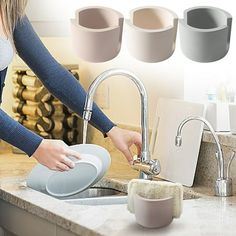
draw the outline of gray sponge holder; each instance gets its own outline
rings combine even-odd
[[[203,6],[186,9],[184,12],[184,19],[179,19],[180,41],[181,48],[185,56],[194,61],[201,62],[212,62],[220,59],[224,57],[227,53],[229,49],[231,32],[232,20],[232,16],[227,12],[221,9],[213,7]]]

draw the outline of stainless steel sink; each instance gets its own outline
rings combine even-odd
[[[121,192],[117,190],[109,188],[93,187],[82,192],[68,197],[61,198],[59,198],[65,202],[76,205],[105,205],[122,204],[126,204],[127,202],[127,193]]]

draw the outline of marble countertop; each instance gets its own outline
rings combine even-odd
[[[72,205],[61,201],[33,190],[26,187],[25,182],[25,178],[35,164],[35,160],[29,160],[21,155],[5,154],[0,154],[0,198],[26,211],[36,215],[56,224],[73,233],[85,236],[102,235],[116,236],[121,235],[137,236],[140,235],[194,235],[224,235],[228,236],[233,235],[236,228],[236,197],[220,198],[208,195],[208,190],[198,187],[185,190],[190,193],[198,192],[199,199],[184,200],[183,209],[183,213],[179,219],[174,219],[170,225],[164,228],[158,229],[147,229],[140,226],[135,222],[135,217],[126,209],[126,205],[89,206],[81,205]],[[107,177],[101,183],[121,190],[125,190],[127,185],[128,179],[126,175],[124,179],[118,179],[116,173],[109,172]],[[4,158],[7,164],[4,164]],[[10,170],[14,170],[12,174]]]

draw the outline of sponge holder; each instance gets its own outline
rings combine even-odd
[[[185,56],[194,61],[201,62],[210,62],[218,60],[224,57],[227,53],[229,49],[230,41],[231,30],[232,20],[232,16],[227,12],[221,9],[213,7],[194,7],[188,9],[184,11],[184,19],[179,19],[180,41],[181,47],[183,52]]]
[[[168,58],[173,54],[175,47],[175,43],[177,31],[178,19],[176,14],[168,9],[160,7],[148,6],[134,9],[130,13],[130,19],[126,20],[127,30],[127,46],[131,54],[137,59],[146,62],[159,62],[164,60]]]
[[[134,197],[134,206],[135,216],[137,223],[145,227],[150,228],[156,228],[163,227],[168,225],[172,222],[173,218],[173,197],[164,198],[160,199],[150,199],[142,197],[141,195],[135,194]]]
[[[109,8],[103,7],[87,7],[76,10],[76,18],[71,20],[72,39],[77,55],[83,59],[90,62],[104,62],[112,59],[117,56],[120,50],[121,46],[122,35],[123,27],[123,15],[117,11]]]

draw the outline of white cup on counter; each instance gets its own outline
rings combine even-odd
[[[207,105],[206,118],[211,124],[213,128],[216,132],[229,132],[230,130],[229,111],[229,105],[227,102],[215,101],[217,102],[212,101],[214,102],[208,102]],[[208,126],[207,128],[206,125],[204,129],[208,130]]]
[[[230,126],[230,130],[232,134],[236,134],[236,103],[233,103],[229,104],[229,114]]]

